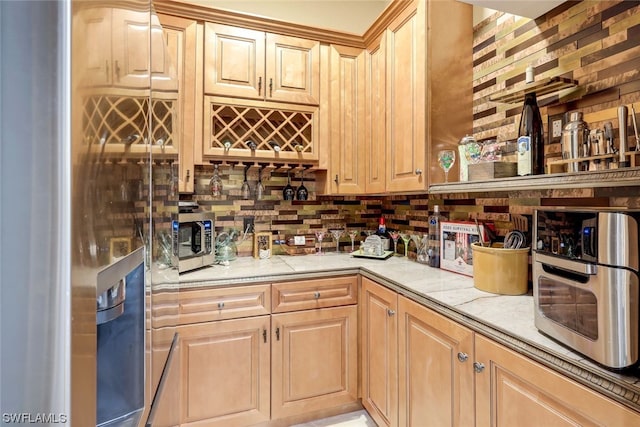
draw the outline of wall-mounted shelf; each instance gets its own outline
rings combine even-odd
[[[504,90],[491,95],[488,100],[495,102],[514,104],[522,104],[526,94],[535,92],[538,100],[546,96],[553,95],[563,90],[573,88],[577,89],[579,83],[575,80],[561,77],[551,77],[543,79],[514,88]]]
[[[548,190],[578,188],[621,187],[630,186],[636,187],[640,186],[640,167],[616,169],[597,171],[549,174],[496,179],[484,181],[451,182],[431,185],[429,189],[429,194],[453,194],[460,193],[501,192],[535,190]]]

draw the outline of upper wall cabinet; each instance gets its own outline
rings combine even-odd
[[[177,82],[172,79],[161,58],[150,63],[149,38],[149,27],[150,17],[149,13],[123,9],[101,8],[92,8],[84,10],[78,14],[79,22],[78,33],[83,34],[92,40],[98,40],[101,44],[92,46],[82,53],[86,57],[85,70],[80,70],[83,74],[82,86],[87,87],[113,86],[132,89],[149,88],[150,83],[151,67],[156,66],[157,75],[167,72],[163,88],[177,90]],[[151,50],[159,53],[164,50],[162,34],[160,25],[157,19],[152,23]]]
[[[205,72],[204,89],[206,94],[293,103],[317,105],[319,101],[320,87],[320,45],[318,41],[285,36],[207,22],[205,26]]]

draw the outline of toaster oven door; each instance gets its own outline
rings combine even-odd
[[[533,272],[534,281],[535,325],[542,332],[572,348],[601,364],[611,368],[624,368],[635,364],[638,360],[639,307],[638,298],[639,293],[638,275],[627,269],[571,261],[551,256],[534,253]]]

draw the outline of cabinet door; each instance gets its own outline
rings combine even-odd
[[[161,25],[158,15],[151,14],[151,66],[152,89],[155,91],[159,90],[166,91],[179,91],[179,81],[184,79],[184,66],[179,66],[185,55],[185,27],[178,28]],[[163,18],[166,22],[181,19],[167,16]],[[192,22],[195,28],[195,21],[191,21]]]
[[[640,425],[640,414],[629,409],[559,374],[480,335],[476,335],[475,344],[476,360],[484,365],[484,370],[476,375],[476,408],[477,426],[512,426],[517,425],[522,427],[553,426],[633,426]]]
[[[114,9],[112,16],[112,56],[113,86],[136,88],[149,88],[151,83],[150,70],[150,50],[149,46],[150,34],[150,13],[119,9]]]
[[[152,82],[154,90],[158,89],[169,90],[173,85],[172,81],[176,81],[177,99],[174,111],[173,145],[178,147],[179,158],[178,173],[178,190],[182,193],[192,193],[194,189],[194,167],[198,151],[201,158],[202,136],[202,45],[202,26],[193,20],[166,15],[159,15],[164,33],[164,57],[153,61],[154,74]]]
[[[399,324],[399,426],[474,426],[474,410],[473,332],[466,328],[400,295],[398,303]]]
[[[181,338],[181,363],[182,367],[181,384],[182,425],[201,425],[227,427],[250,425],[270,420],[269,398],[270,378],[270,349],[269,336],[270,320],[269,315],[249,318],[205,323],[180,326],[176,328]]]
[[[374,420],[380,426],[387,426],[392,427],[398,425],[398,366],[397,359],[398,355],[397,326],[397,294],[390,290],[366,278],[362,278],[361,306],[362,378],[362,403]]]
[[[318,105],[320,94],[320,43],[316,41],[267,33],[266,38],[266,62],[265,99],[277,101]]]
[[[82,86],[92,87],[110,85],[112,81],[111,42],[111,8],[89,8],[78,12],[74,17],[74,45],[81,49],[74,48],[74,55],[78,54],[83,60],[73,62],[82,65],[81,69],[72,71],[79,74],[78,80]],[[91,40],[97,43],[89,45],[83,40]]]
[[[265,89],[264,75],[265,41],[265,33],[263,32],[207,22],[205,26],[204,67],[205,71],[204,82],[204,90],[207,94],[258,99],[264,99]]]
[[[272,315],[272,418],[277,419],[335,407],[357,401],[357,344],[357,305],[346,306]]]
[[[331,66],[331,169],[330,176],[337,178],[333,182],[333,192],[343,194],[363,193],[365,189],[365,170],[367,161],[365,157],[365,52],[361,49],[331,45]]]
[[[425,2],[420,1],[406,9],[390,26],[387,32],[387,121],[387,142],[386,151],[387,173],[386,190],[391,191],[402,191],[421,190],[426,188],[425,164],[427,143],[425,131],[427,122],[425,111],[426,96],[425,83],[425,74],[429,71],[425,59],[426,54],[424,12]]]
[[[378,42],[369,48],[367,53],[366,78],[366,105],[366,113],[365,172],[365,189],[367,193],[380,193],[386,190],[385,172],[386,166],[386,92],[386,33],[383,33]]]

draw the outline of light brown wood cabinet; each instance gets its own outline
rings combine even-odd
[[[419,427],[432,426],[474,426],[474,335],[472,331],[400,295],[398,301],[399,398],[398,425]]]
[[[205,26],[205,80],[204,87],[205,93],[213,95],[315,105],[319,104],[320,60],[320,43],[317,41],[268,33],[242,28],[207,22]]]
[[[365,154],[365,109],[366,105],[365,92],[365,51],[362,49],[331,45],[330,62],[331,86],[330,90],[331,168],[328,175],[331,179],[331,192],[342,194],[357,194],[365,192],[366,159]]]
[[[361,291],[362,371],[362,403],[379,426],[510,426],[571,425],[592,426],[601,425],[630,426],[640,424],[640,414],[604,396],[433,311],[367,278],[363,278]]]
[[[223,427],[244,426],[270,420],[270,344],[269,340],[270,316],[254,317],[180,326],[176,328],[181,340],[181,362],[182,370],[181,383],[182,397],[181,402],[182,410],[181,425],[218,426]]]
[[[160,61],[151,60],[149,45],[152,51],[163,51],[161,27],[155,16],[145,12],[114,8],[87,8],[76,14],[78,34],[91,39],[100,41],[100,45],[87,46],[87,51],[83,52],[85,68],[80,70],[82,86],[94,88],[109,86],[134,89],[148,89],[151,84],[151,72],[163,73],[165,64]],[[170,79],[165,82],[167,88],[177,89],[176,82]],[[151,33],[151,47],[149,40]],[[129,46],[136,46],[131,50]],[[158,58],[155,53],[153,58]]]
[[[380,426],[394,427],[398,425],[398,370],[397,311],[397,293],[363,276],[361,290],[361,328],[362,404],[374,420]]]
[[[475,340],[476,361],[483,364],[483,370],[476,374],[476,425],[480,427],[487,426],[511,426],[516,425],[524,427],[551,426],[631,426],[640,425],[640,414],[629,409],[541,365],[480,335],[476,335]]]
[[[386,60],[386,33],[382,34],[367,48],[366,63],[366,111],[365,144],[365,193],[383,193],[386,189]]]
[[[272,315],[272,419],[279,419],[308,413],[357,402],[357,344],[357,305],[346,306],[276,314]]]

